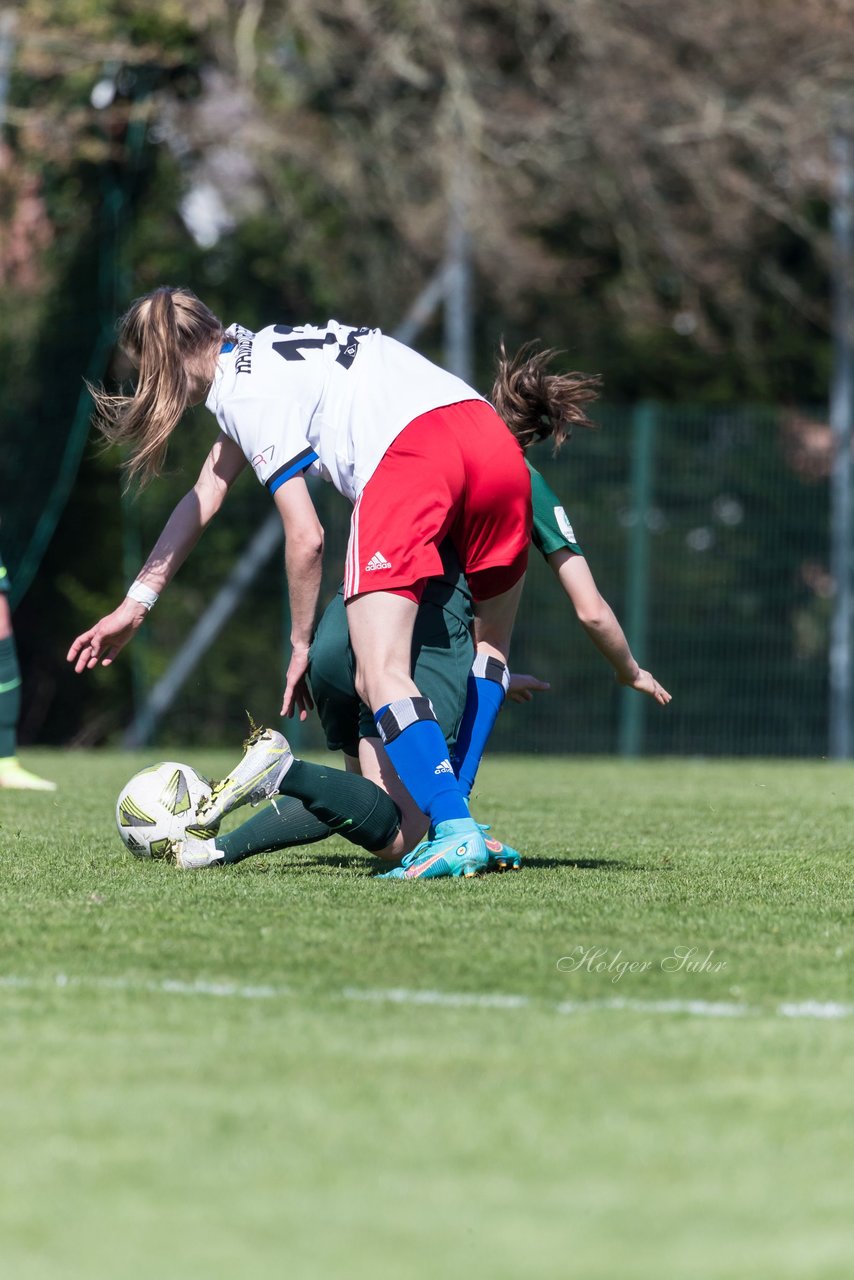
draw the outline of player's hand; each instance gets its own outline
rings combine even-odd
[[[550,684],[531,675],[518,673],[511,673],[508,694],[509,700],[520,704],[532,701],[534,692],[550,690]]]
[[[671,694],[663,688],[651,673],[638,667],[638,672],[633,680],[617,677],[620,684],[646,694],[652,698],[661,705],[667,705],[671,700]]]
[[[145,620],[147,612],[143,604],[126,598],[117,609],[103,618],[94,626],[77,637],[72,644],[67,655],[67,661],[74,664],[74,668],[77,673],[100,665],[109,666],[123,647],[127,644]]]
[[[286,685],[280,715],[291,719],[296,712],[300,721],[306,721],[309,712],[314,706],[306,677],[309,659],[309,651],[307,646],[293,649],[286,676]]]

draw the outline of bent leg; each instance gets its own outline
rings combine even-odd
[[[510,639],[524,581],[522,577],[514,586],[500,595],[475,604],[475,630],[476,654],[469,678],[465,709],[454,753],[454,767],[464,795],[470,796],[482,757],[504,701],[509,683],[508,662]]]
[[[326,824],[331,833],[337,834],[371,853],[379,853],[395,842],[400,828],[400,813],[393,799],[370,779],[355,773],[301,760],[295,760],[279,784],[282,794],[300,801],[315,818]]]
[[[358,692],[371,708],[385,749],[406,790],[434,825],[447,820],[469,818],[468,807],[450,763],[447,744],[429,699],[422,697],[410,673],[413,630],[417,611],[417,600],[391,592],[376,592],[355,597],[346,603],[351,640],[356,659],[356,676]]]
[[[356,687],[360,696],[374,713],[379,707],[400,699],[420,696],[411,674],[412,639],[418,607],[417,599],[394,592],[379,591],[360,595],[346,602],[346,611],[350,638],[356,661]]]
[[[428,824],[428,818],[419,808],[401,781],[379,738],[363,738],[360,743],[359,763],[362,774],[388,793],[400,812],[400,828],[393,842],[383,849],[374,850],[378,857],[397,863],[424,838]]]
[[[472,579],[472,589],[475,594],[474,612],[475,616],[474,628],[476,652],[497,658],[507,665],[509,661],[510,642],[525,579],[523,574],[509,589],[489,599],[477,599],[478,580],[475,574]]]
[[[15,756],[17,741],[17,725],[20,712],[21,678],[12,628],[11,613],[6,595],[0,592],[0,760],[10,760]]]
[[[333,834],[330,827],[312,815],[301,801],[284,796],[276,796],[256,814],[225,835],[217,835],[214,839],[215,848],[226,864],[235,864],[255,855],[311,844],[327,838]]]
[[[357,773],[295,759],[282,780],[282,793],[273,797],[270,805],[224,836],[216,836],[214,844],[226,863],[235,863],[257,854],[314,843],[336,834],[370,853],[398,857],[404,852],[388,854],[384,850],[398,848],[400,817],[396,804],[385,791]]]

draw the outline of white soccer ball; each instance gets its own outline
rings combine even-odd
[[[128,849],[135,857],[161,859],[169,858],[172,852],[172,842],[182,837],[185,831],[205,837],[212,835],[210,830],[193,830],[199,803],[211,795],[211,783],[189,766],[175,762],[160,762],[134,775],[121,791],[116,804],[116,820],[120,836]]]

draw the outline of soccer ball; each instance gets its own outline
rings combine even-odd
[[[116,804],[116,820],[119,833],[127,849],[136,857],[162,859],[170,858],[173,841],[182,837],[187,830],[204,838],[211,836],[211,830],[193,829],[198,804],[211,795],[211,783],[187,765],[175,762],[161,762],[134,775],[121,791]]]

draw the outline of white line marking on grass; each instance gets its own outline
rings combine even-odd
[[[646,1000],[614,997],[610,999],[562,1002],[555,1010],[561,1014],[573,1014],[599,1010],[621,1010],[640,1013],[673,1014],[687,1014],[700,1017],[742,1017],[763,1012],[760,1008],[732,1002],[714,1002],[699,1000]]]
[[[811,1000],[799,1003],[784,1003],[778,1006],[777,1013],[782,1016],[792,1018],[838,1019],[854,1015],[854,1005],[848,1005],[835,1002],[829,1002],[823,1003]]]
[[[165,980],[160,983],[146,984],[146,989],[156,991],[161,990],[166,993],[189,996],[198,994],[206,996],[223,997],[237,997],[245,999],[268,999],[289,996],[293,993],[288,987],[258,986],[246,986],[228,983],[214,983],[198,981],[192,983],[175,980]]]
[[[510,1009],[524,1007],[531,1004],[530,998],[522,995],[515,995],[441,992],[433,990],[404,989],[400,988],[388,989],[366,989],[347,987],[341,993],[344,999],[378,1003],[393,1003],[417,1005],[433,1005],[447,1007],[469,1007]]]
[[[735,1002],[694,1000],[648,1000],[617,997],[553,1003],[526,996],[501,993],[444,992],[430,989],[383,988],[361,988],[348,986],[330,993],[347,1001],[435,1007],[492,1009],[506,1011],[539,1006],[561,1015],[573,1015],[595,1012],[619,1012],[673,1016],[740,1018],[767,1016],[797,1019],[838,1020],[854,1016],[854,1005],[837,1002],[805,1001],[779,1003],[775,1009]],[[164,979],[158,981],[123,978],[76,976],[58,973],[51,976],[0,975],[0,989],[88,989],[187,997],[195,996],[247,1000],[269,1000],[299,996],[299,991],[283,985],[251,985],[220,981]]]
[[[10,975],[0,977],[0,987],[19,989],[39,987],[46,987],[109,990],[187,996],[199,995],[209,997],[234,997],[253,1000],[286,997],[293,994],[291,989],[283,986],[243,985],[225,982],[187,981],[172,979],[136,981],[132,979],[100,977],[75,977],[59,973],[50,978],[35,978]]]

